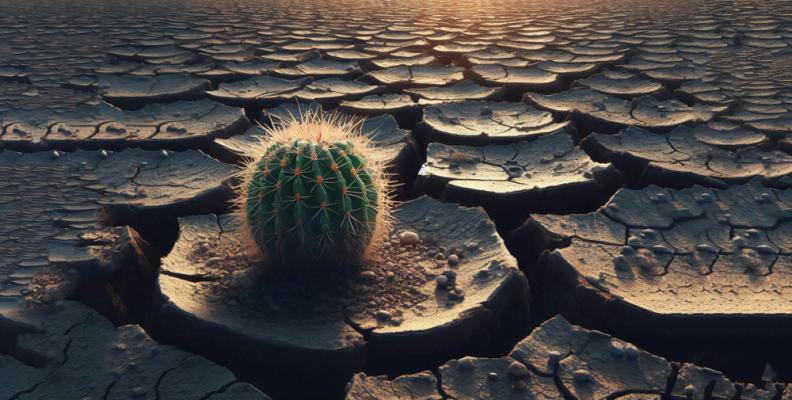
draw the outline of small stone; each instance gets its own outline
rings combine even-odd
[[[768,254],[775,253],[775,249],[774,249],[770,246],[766,244],[761,245],[755,247],[756,250],[760,253],[764,254]]]
[[[699,203],[706,203],[712,201],[712,195],[709,193],[705,192],[695,196],[695,201]]]
[[[495,372],[491,372],[487,374],[488,379],[493,380],[497,380],[498,378],[498,374]]]
[[[613,257],[614,268],[619,271],[625,271],[629,270],[629,264],[627,260],[623,255],[621,255]]]
[[[475,251],[479,250],[479,243],[474,241],[472,241],[465,244],[465,248],[469,251]]]
[[[637,359],[640,353],[640,352],[636,346],[628,343],[624,347],[624,352],[627,358],[632,359]]]
[[[769,193],[764,192],[766,193],[762,193],[754,200],[758,203],[768,203],[772,201],[773,200],[773,196]]]
[[[490,275],[489,276],[489,272],[486,270],[479,270],[474,276],[475,279],[484,280],[488,279]]]
[[[458,365],[460,369],[469,370],[473,370],[475,367],[475,365],[472,357],[465,357],[458,360]]]
[[[377,310],[375,314],[375,318],[378,320],[382,321],[386,321],[391,320],[392,316],[391,313],[385,310]]]
[[[516,378],[521,378],[529,375],[529,372],[525,365],[517,361],[513,361],[508,367],[507,370],[508,374]]]
[[[393,281],[395,278],[395,273],[391,271],[389,271],[386,273],[386,277],[388,281]]]
[[[146,389],[140,386],[135,386],[132,390],[132,396],[136,398],[144,396],[147,392]]]
[[[447,276],[443,275],[437,275],[435,278],[435,283],[436,281],[438,287],[443,288],[447,286],[449,282],[449,278]]]
[[[716,248],[708,244],[699,244],[696,246],[696,250],[700,252],[712,253],[714,254],[719,252],[720,251]]]
[[[108,151],[106,150],[101,150],[100,152],[100,156],[103,158],[107,158],[109,155]]]
[[[659,254],[673,254],[674,250],[664,245],[655,245],[651,248],[654,253]]]
[[[447,260],[449,265],[454,266],[458,265],[459,263],[459,256],[455,254],[450,254]]]
[[[584,369],[578,369],[573,372],[573,378],[576,382],[583,383],[591,382],[593,379],[593,377],[590,372]]]
[[[684,392],[686,396],[686,397],[691,398],[695,395],[696,391],[696,387],[692,384],[689,384],[684,387]]]
[[[625,351],[624,350],[625,348],[624,343],[620,342],[621,341],[611,340],[610,354],[615,357],[620,357],[624,356]]]
[[[60,158],[61,154],[62,153],[57,150],[53,150],[51,154],[52,154],[53,158],[57,159]]]
[[[371,283],[376,282],[377,278],[376,274],[372,271],[362,271],[364,272],[360,273],[359,278],[365,283]]]
[[[631,255],[635,253],[635,248],[631,246],[627,245],[628,246],[622,246],[621,249],[621,254],[624,255]]]
[[[401,245],[414,245],[419,244],[421,240],[419,234],[413,231],[406,230],[408,231],[403,231],[399,234],[399,238]]]
[[[455,280],[457,275],[455,271],[447,270],[446,270],[442,272],[442,276],[443,275],[449,278],[449,282],[455,282]]]
[[[650,201],[654,203],[663,203],[668,201],[667,196],[663,193],[657,193],[657,194],[650,196]]]
[[[171,154],[168,151],[163,149],[161,152],[161,154],[163,157],[167,157]]]

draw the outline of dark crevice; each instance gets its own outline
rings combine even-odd
[[[160,395],[159,388],[165,376],[169,373],[179,368],[183,365],[185,361],[191,357],[195,357],[192,355],[187,355],[175,366],[168,369],[164,371],[160,374],[154,387],[155,393],[155,399],[160,400]]]
[[[8,398],[8,400],[16,400],[20,398],[22,396],[33,392],[39,386],[47,381],[46,379],[35,384],[35,385],[28,389],[15,393],[15,394]]]
[[[224,392],[230,387],[238,383],[239,382],[235,380],[227,384],[216,390],[210,392],[203,396],[199,399],[197,400],[205,400],[209,399],[212,395],[219,394]]]
[[[430,370],[433,375],[435,376],[437,383],[437,390],[440,395],[445,399],[452,400],[456,400],[456,399],[445,391],[442,384],[442,375],[439,370],[438,368],[434,368]]]

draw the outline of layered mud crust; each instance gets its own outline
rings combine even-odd
[[[786,1],[734,2],[576,1],[566,3],[503,1],[494,6],[412,0],[373,5],[345,0],[306,2],[193,0],[188,7],[174,2],[53,2],[34,0],[0,3],[0,372],[0,398],[238,398],[313,399],[427,398],[792,399],[789,336],[792,329],[788,288],[790,155],[792,151],[792,18]],[[368,118],[362,128],[386,160],[403,210],[379,260],[308,286],[270,275],[255,255],[235,241],[231,201],[242,156],[276,118],[318,108]]]

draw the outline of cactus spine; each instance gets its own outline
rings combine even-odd
[[[247,175],[244,179],[242,205],[249,235],[267,257],[269,262],[287,268],[314,270],[357,262],[387,224],[389,207],[380,163],[369,159],[373,153],[366,140],[354,131],[359,128],[359,123],[345,122],[335,118],[326,118],[317,113],[302,116],[270,131],[258,154],[247,168]]]

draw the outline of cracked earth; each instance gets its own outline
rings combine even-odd
[[[463,2],[252,2],[248,0],[133,2],[0,1],[0,399],[351,399],[792,399],[792,351],[787,343],[792,329],[792,11],[787,1],[576,1],[560,4],[545,1]],[[356,274],[307,285],[272,277],[231,233],[238,227],[231,204],[243,153],[279,117],[319,109],[366,117],[362,128],[387,164],[400,208],[379,262],[367,264]],[[415,232],[417,239],[404,241],[403,231]]]

